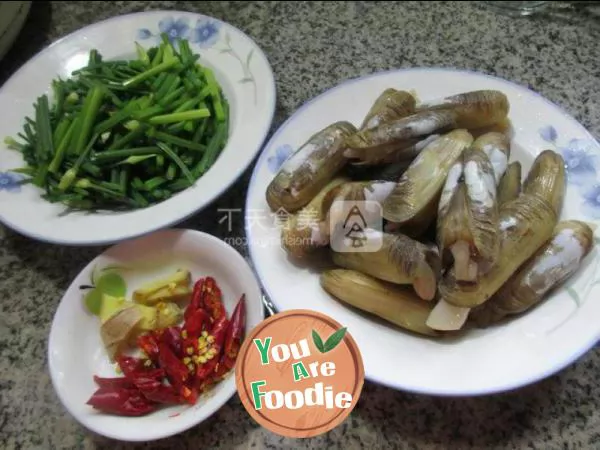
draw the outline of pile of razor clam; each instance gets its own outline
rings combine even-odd
[[[336,267],[321,272],[320,284],[329,294],[347,304],[380,317],[407,330],[429,336],[438,336],[473,326],[484,327],[529,311],[576,272],[593,246],[593,231],[585,222],[560,219],[565,193],[565,164],[560,154],[550,150],[542,151],[535,159],[523,182],[520,161],[511,162],[510,140],[506,133],[509,108],[508,98],[501,92],[492,90],[472,91],[421,104],[411,93],[390,88],[380,93],[358,129],[347,121],[337,122],[314,134],[286,160],[266,190],[266,200],[273,211],[284,209],[291,214],[282,230],[281,245],[295,259],[328,254]],[[334,232],[345,219],[332,208],[333,202],[340,201],[380,201],[385,226],[380,230],[366,229],[364,239],[377,239],[381,243],[377,251],[335,252],[331,243],[346,236]],[[300,223],[300,217],[313,217],[310,227]]]

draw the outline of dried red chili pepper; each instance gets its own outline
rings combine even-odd
[[[131,380],[126,377],[118,377],[110,378],[100,377],[94,374],[94,380],[98,386],[102,387],[111,388],[118,388],[135,389],[135,384]]]
[[[245,293],[240,299],[233,312],[230,322],[225,341],[224,350],[226,356],[231,359],[235,359],[236,358],[244,336],[246,319],[245,298]]]
[[[233,312],[226,336],[223,350],[223,354],[219,362],[219,366],[216,370],[216,377],[220,378],[227,372],[233,368],[244,336],[246,319],[245,300],[245,295],[242,295]]]
[[[201,278],[195,282],[190,303],[186,309],[184,313],[184,319],[187,320],[189,316],[197,310],[202,308],[202,288],[205,282],[205,278]]]
[[[122,372],[127,379],[133,380],[133,376],[138,372],[144,369],[144,360],[134,357],[121,355],[117,357],[117,362]]]
[[[209,324],[209,318],[207,313],[203,309],[198,309],[185,320],[183,327],[183,331],[185,331],[185,334],[188,339],[198,338],[201,334],[203,330],[205,324]]]
[[[202,308],[209,313],[213,324],[226,315],[225,308],[222,301],[222,293],[213,277],[207,277],[203,286],[202,304]]]
[[[149,378],[142,374],[135,377],[135,385],[148,400],[159,403],[168,404],[179,404],[183,403],[183,399],[172,386],[168,386],[155,379]]]
[[[161,335],[161,342],[162,342],[169,346],[178,357],[183,357],[183,342],[181,334],[181,331],[179,327],[171,327],[164,329]]]
[[[154,368],[145,364],[147,360],[129,356],[120,355],[117,359],[117,362],[126,379],[130,380],[132,383],[135,376],[141,373],[148,377],[152,378],[161,379],[165,377],[165,371],[160,368]]]
[[[159,366],[164,369],[170,382],[177,390],[181,390],[181,387],[184,386],[189,377],[189,371],[187,367],[174,353],[169,346],[162,342],[159,345]]]
[[[154,379],[159,381],[163,380],[166,376],[165,370],[161,368],[155,368],[151,369],[144,366],[143,370],[140,371],[135,373],[134,378],[138,377],[138,376],[142,375],[146,378]]]
[[[158,342],[154,335],[149,333],[138,336],[137,343],[140,348],[148,357],[154,364],[158,364],[159,356],[159,349]]]
[[[145,398],[140,391],[136,389],[114,388],[103,387],[97,390],[87,402],[87,404],[106,413],[124,416],[140,416],[148,414],[156,409],[156,404]]]
[[[220,359],[222,352],[226,334],[229,326],[229,320],[223,315],[216,323],[211,333],[214,339],[211,346],[216,351],[212,359],[208,360],[197,368],[195,376],[195,380],[196,386],[198,386],[200,391],[202,391],[206,385],[211,383]]]
[[[184,386],[181,390],[181,395],[186,402],[192,405],[193,405],[197,402],[198,396],[198,392],[194,386]]]

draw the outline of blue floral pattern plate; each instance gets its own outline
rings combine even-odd
[[[63,38],[41,52],[21,67],[0,89],[0,105],[10,105],[11,113],[4,116],[0,124],[0,221],[19,232],[35,239],[55,243],[71,245],[95,245],[112,243],[138,236],[176,224],[204,208],[231,186],[251,163],[261,147],[271,125],[275,107],[275,81],[269,62],[261,49],[250,37],[231,25],[214,18],[195,13],[172,11],[152,11],[114,17],[79,30]],[[9,149],[3,141],[6,136],[15,136],[22,128],[26,116],[32,116],[33,101],[44,92],[51,95],[50,82],[56,76],[69,77],[71,72],[87,64],[90,49],[98,49],[105,59],[136,58],[135,42],[147,48],[157,45],[163,32],[176,44],[179,37],[189,40],[192,51],[200,55],[199,63],[212,69],[230,104],[230,133],[227,145],[213,166],[192,187],[153,207],[122,214],[97,213],[93,214],[64,213],[66,209],[60,205],[48,203],[40,197],[41,191],[33,186],[20,183],[23,177],[11,171],[24,165],[20,153]]]
[[[437,341],[420,338],[374,320],[334,300],[320,287],[318,270],[308,270],[292,263],[280,246],[279,212],[270,212],[265,197],[266,188],[285,160],[311,135],[335,121],[346,120],[358,126],[377,96],[388,87],[413,91],[423,101],[479,89],[497,89],[505,93],[510,100],[511,142],[511,160],[520,160],[524,178],[537,154],[546,149],[553,149],[564,157],[568,179],[563,217],[587,221],[595,230],[600,220],[600,146],[585,128],[560,108],[532,91],[502,79],[466,71],[416,68],[379,73],[349,80],[307,102],[281,126],[266,145],[254,170],[246,204],[246,227],[251,258],[267,294],[277,309],[283,311],[301,306],[325,313],[347,326],[361,349],[367,379],[398,389],[436,395],[480,395],[512,389],[541,379],[563,368],[593,346],[600,337],[600,326],[595,318],[600,316],[600,259],[596,247],[592,250],[577,273],[535,309],[510,322],[483,330],[474,330],[450,341]]]

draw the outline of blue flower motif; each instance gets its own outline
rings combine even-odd
[[[141,40],[144,40],[149,38],[153,36],[152,32],[150,30],[146,29],[139,29],[137,32],[137,38]]]
[[[545,141],[554,143],[556,140],[558,136],[556,129],[551,125],[550,125],[540,128],[539,133],[540,135]]]
[[[587,215],[595,219],[600,219],[600,184],[594,184],[583,193],[584,200],[582,206],[582,211]]]
[[[217,42],[219,35],[220,22],[206,20],[202,20],[198,20],[196,24],[191,33],[190,41],[197,44],[201,47],[207,48],[213,46]]]
[[[565,161],[568,178],[569,182],[578,186],[585,186],[595,181],[597,170],[597,156],[592,153],[598,151],[595,144],[589,140],[579,139],[572,139],[566,147],[559,147],[559,151]]]
[[[18,174],[9,172],[0,172],[0,191],[5,190],[9,192],[15,193],[20,191],[21,187],[19,182],[24,178]]]
[[[280,168],[285,161],[293,152],[293,148],[289,145],[285,144],[277,147],[274,154],[268,158],[268,166],[270,170],[274,173],[278,172]]]
[[[168,17],[159,21],[159,29],[161,33],[165,33],[168,37],[169,40],[173,43],[178,39],[187,39],[189,31],[189,27],[187,19],[181,18],[174,21],[172,17]]]

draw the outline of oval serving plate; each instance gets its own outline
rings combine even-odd
[[[121,276],[125,282],[127,301],[139,286],[172,274],[178,269],[190,270],[192,283],[201,277],[212,276],[222,291],[224,305],[229,318],[242,294],[246,296],[246,336],[264,317],[260,288],[255,275],[244,258],[234,249],[216,237],[195,230],[167,229],[117,244],[96,257],[79,273],[65,293],[54,316],[48,342],[48,365],[53,385],[63,405],[75,419],[90,430],[111,438],[128,441],[149,441],[174,435],[200,423],[212,415],[236,393],[235,379],[232,371],[210,392],[199,397],[195,405],[178,405],[161,407],[156,411],[142,417],[128,417],[105,414],[85,404],[98,387],[92,377],[119,377],[109,359],[100,336],[100,319],[87,310],[83,298],[88,289],[80,287],[92,284],[92,275],[96,281],[108,270]],[[188,303],[179,304],[184,310]]]
[[[344,305],[325,292],[319,284],[319,269],[292,264],[279,244],[278,218],[269,210],[265,198],[266,188],[287,156],[313,133],[338,120],[347,120],[358,126],[377,96],[388,87],[416,92],[419,100],[424,101],[477,89],[498,89],[508,96],[511,105],[509,117],[512,123],[511,161],[521,160],[524,178],[536,155],[545,149],[554,149],[564,156],[568,170],[568,183],[562,218],[580,219],[596,225],[600,217],[599,157],[600,146],[583,126],[555,105],[534,92],[502,79],[471,72],[442,69],[411,69],[380,73],[350,80],[322,94],[304,105],[280,127],[265,147],[254,170],[246,203],[246,227],[251,257],[266,293],[281,312],[301,306],[327,314],[351,330],[363,355],[367,379],[396,389],[435,395],[480,395],[516,388],[536,381],[555,373],[574,361],[594,345],[600,337],[600,327],[595,319],[600,313],[599,291],[600,271],[597,249],[593,249],[575,275],[537,307],[519,318],[484,330],[471,330],[458,338],[437,341],[416,336]]]
[[[205,207],[230,187],[250,164],[263,143],[273,118],[276,92],[273,74],[266,56],[253,40],[236,28],[216,19],[195,13],[171,11],[151,11],[114,17],[83,28],[57,41],[28,61],[0,88],[0,107],[11,114],[4,114],[0,126],[0,221],[20,233],[41,241],[67,245],[103,245],[138,236],[178,223]],[[230,134],[227,144],[212,167],[189,188],[154,206],[127,212],[65,213],[64,205],[50,203],[41,198],[43,191],[29,184],[19,184],[20,177],[11,170],[25,165],[19,152],[9,149],[3,141],[6,136],[16,136],[22,129],[26,115],[33,118],[33,103],[38,96],[46,93],[52,102],[51,80],[59,76],[67,79],[74,70],[86,65],[90,50],[97,49],[104,59],[136,58],[135,41],[147,48],[159,45],[161,32],[165,32],[172,38],[189,38],[192,52],[200,55],[199,63],[212,69],[230,104]]]

